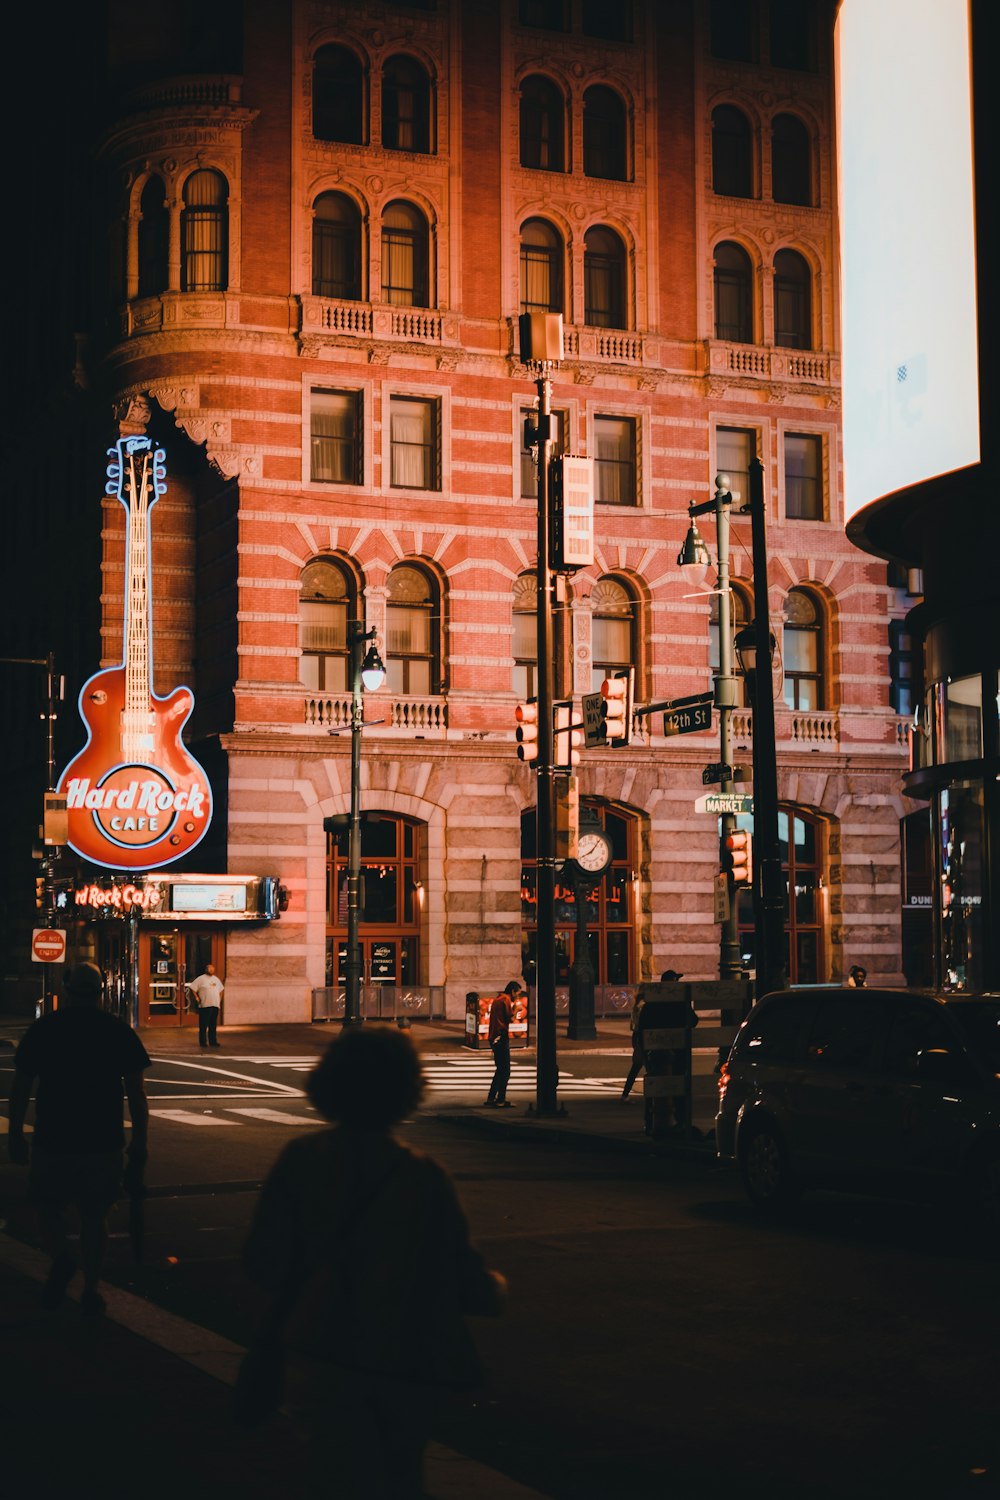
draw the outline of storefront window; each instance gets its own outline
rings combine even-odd
[[[633,982],[634,895],[632,873],[635,867],[634,844],[638,837],[636,820],[604,808],[600,813],[603,828],[612,843],[613,861],[609,872],[586,894],[588,937],[596,984],[627,984]],[[533,982],[536,949],[537,895],[535,860],[535,811],[522,814],[522,860],[521,893],[523,973]],[[567,985],[573,958],[577,922],[576,893],[573,884],[561,884],[557,878],[555,892],[556,953],[556,984]]]
[[[965,780],[939,792],[937,830],[941,876],[939,897],[940,905],[942,979],[945,984],[960,990],[975,990],[982,986],[983,924],[982,908],[983,784]]]
[[[364,813],[361,817],[361,879],[359,922],[364,982],[406,984],[419,983],[418,957],[422,883],[420,865],[422,856],[419,826],[387,814]],[[327,828],[327,987],[343,982],[343,966],[346,949],[350,829],[347,818],[330,822]]]
[[[982,697],[982,678],[979,674],[936,684],[930,691],[929,697],[934,719],[935,763],[940,764],[979,759],[983,753]]]

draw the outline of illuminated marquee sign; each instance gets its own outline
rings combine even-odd
[[[89,735],[86,746],[63,771],[57,790],[66,797],[67,844],[87,860],[105,868],[136,871],[164,867],[189,853],[204,838],[212,817],[212,795],[208,777],[183,743],[181,732],[194,707],[194,696],[188,687],[178,687],[165,698],[152,692],[152,675],[149,511],[166,489],[164,450],[153,449],[148,436],[120,438],[109,454],[107,492],[118,497],[127,511],[124,642],[122,665],[96,673],[83,687],[78,705]]]
[[[75,888],[73,895],[74,906],[126,913],[134,909],[147,911],[160,905],[161,891],[156,886],[140,887],[128,884],[103,886],[95,882]]]

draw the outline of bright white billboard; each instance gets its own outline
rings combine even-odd
[[[842,255],[845,511],[847,519],[877,497],[980,460],[968,0],[843,0],[837,25]]]

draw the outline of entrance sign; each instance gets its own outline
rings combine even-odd
[[[65,796],[69,846],[91,863],[111,869],[148,870],[170,864],[189,853],[206,834],[212,817],[212,792],[206,774],[184,745],[181,734],[195,704],[192,691],[182,686],[163,698],[152,690],[150,555],[149,511],[166,489],[164,455],[145,435],[120,438],[109,452],[107,492],[119,498],[127,513],[123,663],[97,673],[83,686],[78,705],[88,732],[87,744],[63,772],[56,790]]]
[[[32,933],[31,957],[33,961],[47,963],[61,962],[65,959],[66,949],[66,932],[58,929],[34,929]]]

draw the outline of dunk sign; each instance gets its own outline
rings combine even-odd
[[[163,698],[152,691],[151,602],[149,583],[149,512],[157,497],[166,490],[164,455],[145,436],[120,439],[110,453],[108,492],[117,496],[127,510],[124,642],[122,665],[98,672],[82,687],[79,710],[88,730],[88,742],[64,770],[57,789],[66,799],[67,843],[87,860],[110,869],[149,870],[173,863],[194,848],[206,834],[212,815],[212,791],[204,771],[185,746],[181,732],[194,707],[193,693],[182,686]]]

